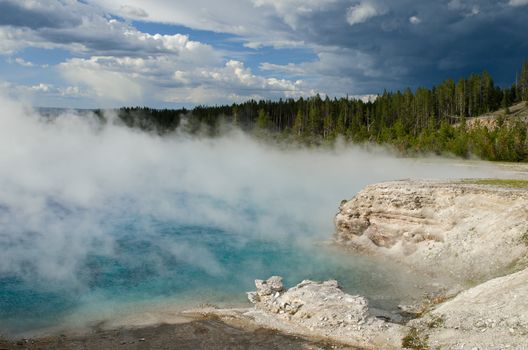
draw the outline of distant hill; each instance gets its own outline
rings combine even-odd
[[[525,102],[521,102],[511,106],[508,108],[502,108],[493,112],[483,114],[483,115],[467,119],[467,125],[469,128],[473,128],[477,126],[485,126],[490,129],[497,127],[500,121],[506,121],[504,122],[513,121],[522,121],[528,124],[528,104]]]

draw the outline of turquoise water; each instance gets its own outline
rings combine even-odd
[[[103,215],[98,226],[104,228],[104,236],[111,239],[111,247],[98,250],[96,244],[71,267],[73,275],[54,280],[31,273],[30,260],[26,272],[9,275],[4,273],[0,281],[0,328],[5,335],[35,331],[61,324],[79,313],[105,305],[112,305],[113,310],[106,310],[106,317],[120,310],[119,305],[131,305],[151,300],[180,300],[188,304],[212,303],[220,305],[246,303],[244,291],[254,290],[254,279],[280,275],[284,277],[286,285],[291,286],[305,279],[322,280],[336,278],[348,292],[368,295],[374,306],[391,309],[412,293],[413,277],[395,268],[379,264],[366,258],[355,257],[325,245],[318,244],[314,237],[300,240],[301,232],[294,232],[281,238],[271,238],[250,232],[233,232],[207,225],[185,225],[176,221],[141,215],[130,210]],[[51,203],[49,209],[59,221],[61,213],[69,212],[56,203]],[[250,217],[257,215],[247,208],[240,208]],[[31,241],[10,243],[18,245],[32,245]]]

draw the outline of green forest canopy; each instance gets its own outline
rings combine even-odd
[[[456,81],[449,79],[430,89],[421,87],[414,92],[410,90],[391,92],[385,91],[372,101],[345,98],[335,99],[315,97],[272,101],[249,101],[237,104],[218,106],[197,106],[191,111],[184,109],[172,110],[141,107],[119,109],[118,116],[129,126],[164,133],[173,131],[180,126],[182,117],[186,119],[185,130],[191,134],[205,130],[211,137],[218,134],[221,123],[230,123],[257,136],[314,145],[332,144],[337,137],[343,137],[347,142],[388,144],[405,154],[423,153],[452,154],[463,157],[474,155],[486,160],[528,161],[527,126],[526,120],[508,115],[512,105],[528,100],[528,61],[526,61],[512,86],[504,88],[495,86],[492,77],[486,72]],[[469,118],[499,110],[503,112],[492,124],[468,123]]]

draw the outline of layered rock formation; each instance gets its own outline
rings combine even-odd
[[[399,181],[370,185],[349,201],[343,201],[335,220],[337,242],[360,252],[388,256],[415,268],[432,274],[447,275],[458,280],[478,282],[506,273],[525,263],[528,250],[528,245],[523,242],[528,235],[528,192],[525,188],[518,189],[466,183],[460,183]]]
[[[456,183],[399,181],[368,186],[349,201],[343,201],[335,218],[337,242],[362,253],[383,255],[430,274],[448,276],[473,287],[426,310],[421,316],[408,322],[409,332],[402,339],[402,347],[421,349],[433,348],[444,349],[528,349],[528,269],[521,270],[528,264],[528,188],[514,188],[506,186],[483,184],[478,181],[465,181]]]

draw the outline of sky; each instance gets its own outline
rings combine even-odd
[[[250,99],[272,99],[305,97],[318,93],[332,97],[370,95],[389,90],[430,86],[448,78],[455,79],[487,69],[500,87],[512,84],[522,61],[528,58],[528,0],[398,0],[81,0],[0,0],[0,89],[11,95],[22,96],[35,106],[87,108],[145,105],[153,107],[190,107],[201,104],[229,104]]]

